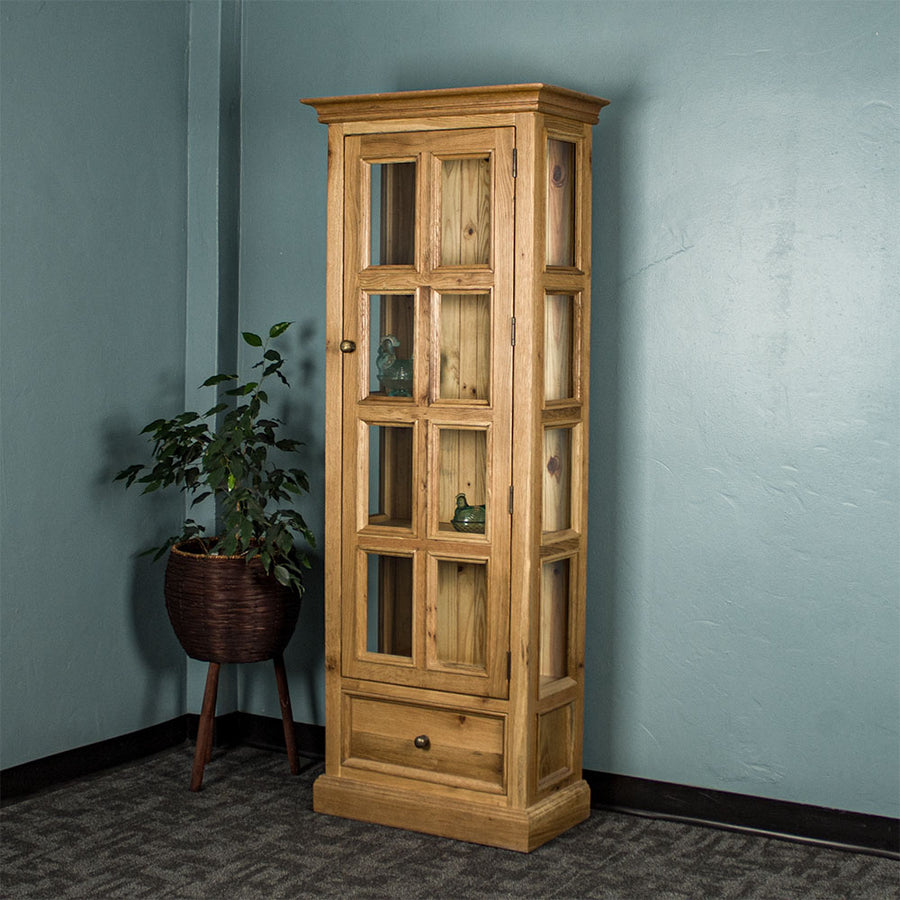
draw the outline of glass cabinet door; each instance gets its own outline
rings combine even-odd
[[[503,698],[508,692],[506,654],[508,644],[510,521],[507,498],[511,467],[511,346],[496,336],[507,333],[512,310],[513,229],[512,128],[420,133],[357,135],[345,138],[345,227],[344,336],[356,349],[344,355],[343,593],[344,675]]]

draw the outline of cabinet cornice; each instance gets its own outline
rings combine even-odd
[[[592,95],[542,83],[472,87],[304,99],[300,102],[315,107],[320,122],[327,124],[346,122],[499,113],[515,113],[538,112],[566,117],[591,124],[597,124],[599,112],[610,101]]]

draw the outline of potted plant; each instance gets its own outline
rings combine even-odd
[[[309,490],[306,472],[285,462],[299,451],[302,442],[278,435],[283,421],[263,414],[269,400],[265,384],[274,377],[289,386],[283,371],[285,360],[270,344],[288,329],[290,322],[274,324],[265,339],[252,332],[243,332],[244,343],[260,351],[257,379],[240,383],[238,374],[215,374],[201,386],[225,391],[222,399],[202,414],[188,410],[170,419],[157,419],[142,429],[152,442],[151,463],[130,465],[115,476],[127,486],[143,484],[143,494],[174,486],[190,498],[190,506],[215,497],[218,524],[213,536],[189,516],[179,532],[151,551],[157,560],[168,552],[165,581],[166,607],[175,632],[188,656],[210,663],[191,789],[199,789],[203,764],[209,757],[219,665],[274,659],[292,771],[297,765],[282,654],[296,626],[304,586],[303,571],[311,565],[302,544],[315,546],[314,536],[291,502]]]

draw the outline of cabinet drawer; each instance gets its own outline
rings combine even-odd
[[[501,716],[445,708],[421,706],[404,702],[349,695],[345,697],[346,742],[344,756],[344,765],[493,792],[503,792],[505,780],[504,751],[505,718]]]

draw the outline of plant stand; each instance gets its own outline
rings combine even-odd
[[[211,758],[218,683],[221,663],[210,661],[208,670],[192,769],[190,785],[190,791],[200,791],[205,767]],[[283,654],[279,653],[273,657],[273,661],[282,717],[284,733],[290,771],[292,775],[298,775],[300,770],[289,692],[284,663]]]

